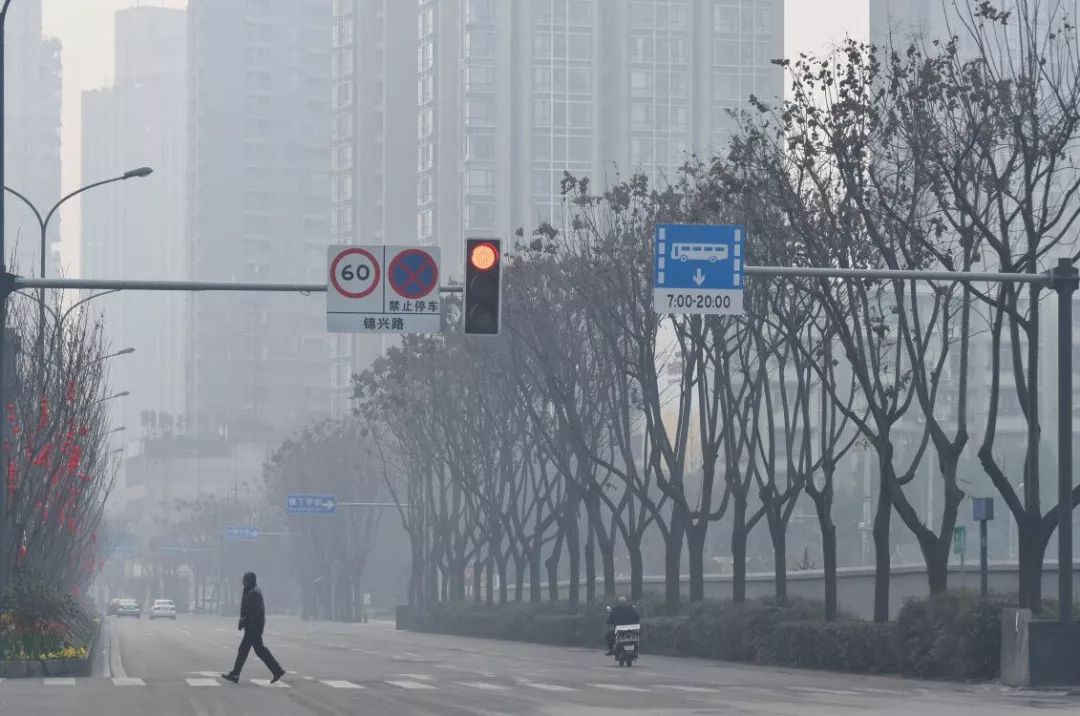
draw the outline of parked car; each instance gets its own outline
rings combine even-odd
[[[152,620],[162,618],[176,620],[176,607],[173,600],[165,599],[158,599],[153,603],[149,617]]]
[[[121,600],[120,598],[113,598],[109,600],[107,605],[106,612],[107,616],[112,616],[118,614],[118,607]]]
[[[116,613],[118,617],[131,616],[137,618],[141,618],[141,606],[133,599],[121,599],[119,602]]]

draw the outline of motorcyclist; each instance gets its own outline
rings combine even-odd
[[[625,596],[620,596],[615,606],[609,609],[607,623],[608,627],[607,632],[607,642],[608,650],[607,655],[613,655],[615,643],[615,627],[620,626],[640,624],[640,615],[634,606],[630,604]]]

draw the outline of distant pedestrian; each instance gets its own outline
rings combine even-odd
[[[241,613],[238,628],[244,631],[244,636],[240,645],[235,663],[232,671],[226,674],[221,674],[223,678],[234,683],[238,683],[240,674],[249,652],[253,648],[256,654],[272,672],[271,684],[279,681],[286,672],[278,663],[263,642],[263,633],[265,626],[265,604],[261,591],[256,585],[256,575],[252,572],[248,572],[243,575],[243,593],[241,605]]]

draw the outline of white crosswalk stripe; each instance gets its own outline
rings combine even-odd
[[[521,685],[541,690],[552,692],[569,692],[576,691],[577,689],[560,685],[531,682],[525,682]]]
[[[430,681],[434,679],[433,676],[421,674],[417,674],[403,673],[396,676],[402,677],[413,680],[424,681]]]
[[[434,687],[422,682],[407,680],[388,680],[386,683],[405,689],[414,690],[433,690]]]
[[[141,678],[127,677],[112,677],[112,683],[116,686],[122,687],[139,686],[146,686],[145,682]]]
[[[319,682],[334,689],[364,689],[364,686],[345,680],[323,680]]]
[[[507,687],[501,685],[484,682],[458,682],[459,685],[480,690],[498,691],[507,689]]]
[[[263,688],[291,688],[289,685],[281,681],[272,684],[269,679],[252,679],[251,682]]]
[[[665,688],[691,693],[716,693],[716,689],[695,686],[679,685],[663,684],[658,686],[661,688]]]
[[[186,681],[191,687],[216,687],[222,685],[217,679],[209,678],[187,678]]]
[[[48,677],[43,679],[43,683],[46,685],[59,686],[76,686],[76,679],[71,677]]]
[[[587,687],[620,692],[647,692],[649,689],[621,684],[595,683],[593,684],[586,684]]]

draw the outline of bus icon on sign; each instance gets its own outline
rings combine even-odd
[[[695,261],[707,261],[711,263],[726,260],[728,256],[728,246],[724,244],[707,244],[673,243],[671,251],[671,258],[682,262]]]

